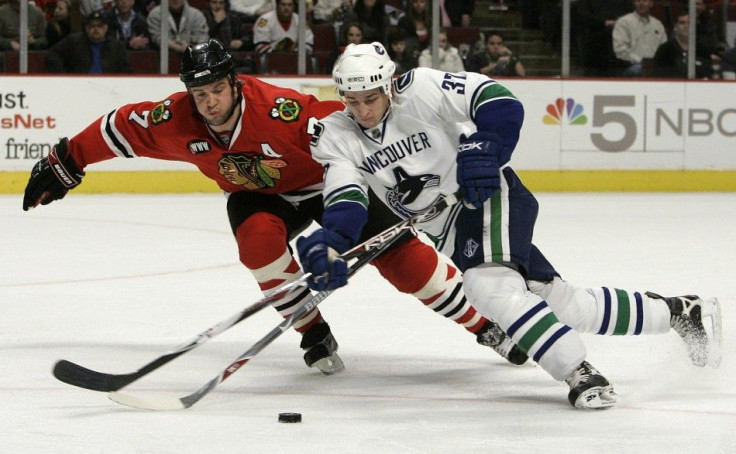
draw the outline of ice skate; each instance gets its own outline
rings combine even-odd
[[[722,352],[722,325],[720,305],[717,299],[711,298],[704,300],[694,295],[671,297],[664,297],[651,292],[646,292],[647,297],[664,300],[668,306],[671,314],[670,324],[674,331],[678,333],[687,345],[690,359],[695,366],[703,367],[707,365],[716,368],[720,363]]]
[[[338,344],[331,332],[328,324],[324,322],[320,322],[304,333],[301,342],[300,347],[305,350],[304,360],[308,367],[315,367],[321,371],[324,375],[330,375],[344,370],[344,363],[337,354]]]
[[[523,364],[527,361],[528,357],[526,353],[511,340],[497,323],[489,320],[476,334],[476,339],[479,344],[491,348],[508,361],[513,364],[519,365]]]
[[[564,380],[570,387],[570,391],[568,395],[568,400],[574,407],[584,409],[602,409],[614,406],[618,403],[618,397],[612,386],[602,374],[585,360]]]

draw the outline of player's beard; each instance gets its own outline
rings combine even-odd
[[[212,119],[207,117],[204,117],[205,122],[209,125],[215,127],[221,126],[226,123],[234,116],[239,114],[238,109],[240,105],[240,95],[234,97],[234,99],[231,108],[225,113]]]
[[[226,123],[230,119],[234,113],[234,109],[232,109],[228,112],[213,118],[205,117],[205,121],[208,125],[217,127],[222,125]]]

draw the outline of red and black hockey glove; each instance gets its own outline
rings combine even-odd
[[[69,190],[79,185],[85,173],[80,170],[69,153],[68,140],[64,137],[51,151],[48,156],[38,161],[33,167],[29,181],[26,187],[23,202],[23,210],[26,211],[39,205],[46,205],[55,200],[62,199]]]

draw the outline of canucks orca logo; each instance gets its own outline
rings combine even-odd
[[[373,45],[374,48],[377,53],[377,54],[382,55],[386,52],[385,51],[383,47],[378,45]]]
[[[405,216],[409,217],[421,211],[427,206],[434,204],[440,197],[439,193],[434,200],[427,203],[422,202],[423,206],[412,209],[406,207],[417,201],[424,190],[428,188],[439,186],[440,182],[440,176],[432,174],[425,174],[413,176],[407,174],[402,167],[395,167],[394,173],[397,183],[393,188],[388,191],[386,196],[388,204],[395,210]]]

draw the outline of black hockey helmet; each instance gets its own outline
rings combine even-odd
[[[225,48],[221,42],[212,38],[206,43],[199,43],[188,46],[183,56],[180,74],[180,80],[188,87],[195,87],[209,84],[228,76],[230,76],[233,81],[235,77],[235,66],[231,55]]]

